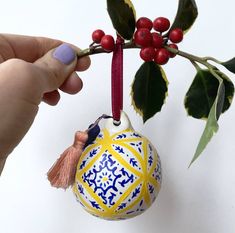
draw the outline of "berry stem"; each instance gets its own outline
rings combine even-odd
[[[89,46],[90,48],[94,46],[96,43],[97,42],[92,42]]]
[[[109,53],[113,51],[107,51],[102,48],[99,46],[92,46],[92,47],[82,50],[81,51],[77,53],[77,57],[78,59],[85,56],[97,54],[102,53]],[[133,41],[130,41],[123,44],[123,49],[129,49],[136,48],[140,48],[140,47],[135,45]]]
[[[216,67],[209,63],[208,60],[212,60],[215,61],[217,60],[211,57],[199,57],[188,53],[183,51],[172,48],[171,48],[168,46],[164,46],[168,51],[176,54],[183,57],[188,59],[189,60],[194,63],[197,62],[205,66],[210,70],[212,69],[216,69]]]

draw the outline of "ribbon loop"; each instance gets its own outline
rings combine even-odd
[[[111,74],[112,78],[111,83],[112,108],[112,112],[114,124],[119,125],[120,123],[121,112],[123,108],[123,46],[124,40],[119,36],[117,36],[115,47],[115,48],[113,52],[112,63],[112,69]]]

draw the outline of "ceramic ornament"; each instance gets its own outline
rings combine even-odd
[[[113,119],[108,119],[104,128],[99,134],[93,143],[87,146],[82,153],[78,163],[73,191],[78,201],[86,211],[95,216],[105,219],[111,220],[126,219],[139,215],[149,208],[156,198],[161,186],[161,162],[156,150],[149,140],[134,130],[126,114],[122,111],[121,116],[120,125],[116,127],[113,123]]]
[[[111,91],[112,117],[104,114],[100,117],[85,131],[76,131],[73,144],[65,150],[47,173],[48,179],[53,187],[66,189],[72,186],[73,191],[78,201],[86,211],[95,216],[109,220],[114,220],[127,219],[139,215],[149,208],[156,198],[161,186],[161,166],[160,159],[155,148],[148,139],[134,130],[127,115],[123,111],[123,48],[124,40],[118,35],[113,52],[111,71]],[[100,131],[99,123],[102,119],[106,121],[105,127]]]

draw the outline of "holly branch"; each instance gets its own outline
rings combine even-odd
[[[145,61],[136,73],[131,90],[132,102],[133,108],[142,116],[144,123],[161,110],[166,98],[168,89],[168,81],[162,66],[166,64],[169,60],[177,55],[185,58],[189,60],[196,70],[196,74],[191,85],[186,93],[184,105],[189,116],[199,119],[206,120],[206,125],[190,165],[196,160],[205,148],[213,136],[218,130],[218,122],[220,115],[226,111],[231,105],[234,93],[234,86],[231,80],[218,67],[222,66],[228,69],[230,72],[235,73],[235,58],[222,62],[215,58],[209,56],[205,57],[200,57],[180,50],[176,44],[180,43],[185,35],[193,25],[198,15],[198,10],[195,0],[179,0],[176,16],[171,26],[169,20],[164,17],[158,17],[153,22],[146,17],[141,17],[136,22],[135,10],[133,4],[130,0],[107,0],[107,6],[108,12],[114,27],[118,35],[123,38],[123,49],[140,49],[140,57]],[[92,37],[93,43],[86,49],[81,51],[77,54],[78,58],[84,56],[102,53],[109,53],[113,51],[115,46],[115,42],[112,36],[106,34],[100,29],[93,32]],[[154,32],[150,31],[154,28]]]

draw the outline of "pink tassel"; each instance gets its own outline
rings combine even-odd
[[[77,132],[76,132],[74,141],[73,145],[68,148],[64,151],[60,157],[50,169],[47,174],[48,178],[48,179],[53,187],[66,189],[75,182],[75,178],[77,165],[80,157],[83,151],[83,148],[88,138],[88,133],[79,131]]]

